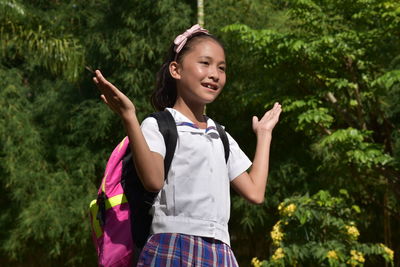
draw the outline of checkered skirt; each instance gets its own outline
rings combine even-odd
[[[147,242],[141,253],[137,267],[184,267],[189,266],[198,267],[238,267],[238,264],[230,247],[223,242],[209,238],[173,233],[159,233],[151,236]]]

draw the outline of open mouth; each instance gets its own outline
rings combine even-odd
[[[214,84],[208,83],[202,83],[202,87],[203,85],[205,87],[213,90],[217,90],[218,88],[218,86]]]

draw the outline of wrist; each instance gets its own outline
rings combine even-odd
[[[121,117],[123,121],[123,122],[125,125],[130,124],[133,122],[137,121],[137,119],[135,111],[130,110],[122,113],[121,112]]]
[[[258,130],[256,134],[257,138],[262,139],[270,139],[268,140],[272,139],[272,131],[268,130]]]

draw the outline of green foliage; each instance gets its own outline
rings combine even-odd
[[[96,196],[97,188],[103,175],[106,160],[113,148],[125,134],[119,118],[102,103],[88,73],[84,74],[85,66],[93,69],[100,68],[106,76],[133,99],[141,118],[152,111],[148,99],[153,86],[156,72],[175,33],[190,25],[192,11],[186,3],[174,0],[153,2],[133,1],[122,1],[116,5],[108,1],[28,1],[0,0],[0,52],[1,114],[0,131],[1,157],[0,168],[1,178],[0,191],[4,197],[0,202],[1,207],[0,226],[3,230],[0,235],[0,265],[51,266],[55,265],[72,266],[96,266],[95,250],[91,238],[88,210],[89,203]]]
[[[336,266],[335,259],[325,257],[330,248],[335,249],[339,260],[350,259],[349,243],[369,260],[375,259],[371,255],[383,255],[383,248],[363,243],[383,242],[398,251],[399,238],[398,219],[394,214],[399,214],[400,125],[400,47],[399,2],[392,0],[347,1],[319,0],[274,1],[224,0],[205,2],[205,26],[223,40],[226,49],[228,82],[222,95],[207,110],[210,116],[223,123],[249,156],[253,154],[256,141],[251,131],[251,115],[260,115],[276,101],[283,103],[284,112],[274,132],[269,180],[265,204],[253,207],[235,194],[232,200],[232,218],[230,224],[233,248],[241,265],[246,266],[253,255],[268,259],[272,241],[270,237],[260,239],[278,220],[289,219],[288,215],[279,215],[274,208],[288,196],[312,194],[322,189],[333,191],[346,187],[348,205],[341,200],[337,202],[325,192],[318,195],[324,205],[318,206],[316,198],[306,204],[307,196],[290,199],[285,206],[295,203],[300,206],[287,225],[282,225],[285,231],[285,260],[293,259],[304,249],[295,242],[304,241],[305,233],[314,238],[305,246],[317,256],[308,260],[320,259],[326,265]],[[116,3],[106,0],[70,1],[0,0],[0,174],[1,212],[0,219],[0,265],[11,266],[95,265],[95,253],[90,238],[87,204],[95,196],[108,154],[124,135],[122,124],[101,102],[85,67],[100,70],[135,102],[140,119],[152,111],[148,101],[155,79],[155,75],[174,36],[195,22],[195,5],[193,1],[168,0],[158,1],[120,1]],[[354,221],[362,234],[358,240],[350,240],[339,226]],[[322,223],[338,235],[323,243],[322,226],[316,222]],[[351,219],[348,210],[359,215]]]
[[[356,205],[351,205],[351,200],[346,190],[341,190],[341,197],[333,197],[326,191],[320,191],[311,197],[307,195],[288,198],[281,203],[278,208],[280,217],[274,226],[271,232],[271,237],[275,246],[275,252],[268,261],[253,260],[253,266],[363,266],[368,263],[372,263],[376,266],[379,262],[383,260],[389,263],[393,266],[393,251],[382,244],[368,244],[358,241],[360,234],[354,222],[355,217],[361,212],[360,208]]]
[[[350,127],[347,129],[340,129],[324,137],[314,146],[314,150],[318,153],[322,154],[324,160],[327,164],[331,164],[331,162],[337,162],[337,159],[340,159],[341,163],[349,163],[360,169],[367,168],[369,169],[374,166],[384,166],[393,161],[393,158],[389,155],[385,153],[383,147],[378,144],[371,142],[367,142],[366,140],[370,139],[371,132],[357,130]]]
[[[63,167],[59,166],[52,167],[46,159],[46,147],[34,122],[32,113],[33,107],[26,97],[28,92],[21,82],[21,73],[15,70],[2,70],[0,74],[2,91],[1,90],[2,124],[0,138],[2,146],[1,165],[2,187],[7,190],[6,200],[3,204],[2,227],[9,230],[2,234],[3,241],[1,249],[9,254],[11,258],[18,259],[21,255],[30,254],[32,248],[26,245],[35,242],[37,251],[46,250],[49,258],[56,258],[63,254],[66,259],[83,247],[88,246],[90,228],[81,222],[87,219],[85,202],[91,201],[86,188],[93,186],[90,179],[81,180],[80,177],[93,177],[94,169],[93,162],[76,161],[76,166]],[[64,253],[62,247],[70,246],[68,253]],[[76,264],[76,258],[71,257],[69,262]],[[49,144],[52,154],[57,150]],[[86,233],[87,238],[82,239],[82,233]],[[86,151],[80,151],[80,156]],[[79,225],[81,231],[76,231]],[[43,259],[42,264],[47,260]]]
[[[83,49],[78,40],[68,33],[59,32],[55,33],[44,28],[48,22],[37,16],[30,9],[26,9],[23,5],[15,1],[2,0],[0,3],[0,37],[1,41],[0,46],[0,53],[2,57],[3,64],[17,65],[20,61],[28,61],[30,64],[30,68],[40,67],[44,68],[54,75],[63,75],[68,81],[75,81],[81,73],[81,68],[83,60]]]
[[[240,118],[240,112],[250,115],[260,113],[255,107],[263,106],[267,108],[277,101],[282,103],[283,111],[280,122],[274,134],[271,164],[266,206],[273,215],[271,207],[287,196],[316,192],[320,189],[333,190],[344,188],[350,193],[351,199],[366,211],[357,218],[357,224],[365,231],[364,240],[389,244],[398,244],[398,229],[389,227],[399,223],[398,219],[400,192],[399,181],[400,173],[399,142],[400,113],[399,106],[399,54],[400,4],[396,1],[335,1],[301,0],[301,1],[274,1],[269,13],[284,14],[279,21],[267,27],[257,27],[244,24],[233,24],[223,28],[224,39],[229,41],[228,52],[234,55],[235,68],[232,72],[235,80],[221,106],[230,105],[224,103],[232,101],[238,106],[236,116]],[[301,175],[291,171],[294,167],[303,171]],[[256,223],[253,228],[262,231]],[[244,142],[250,143],[248,136]],[[291,179],[297,186],[290,184]]]

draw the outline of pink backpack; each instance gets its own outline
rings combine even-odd
[[[104,206],[103,203],[99,204],[101,198],[93,200],[90,204],[93,239],[96,247],[99,262],[99,266],[115,267],[120,266],[133,266],[133,243],[130,223],[130,214],[129,205],[120,182],[122,171],[122,160],[129,145],[129,141],[126,136],[119,145],[113,151],[107,163],[104,177],[98,192],[98,196],[106,195],[108,197],[105,201],[105,211],[104,216],[108,220],[103,226],[99,211],[99,207]]]
[[[126,136],[113,151],[107,163],[104,176],[100,185],[97,198],[90,203],[90,213],[93,239],[97,252],[99,266],[110,267],[117,267],[136,266],[137,261],[141,250],[146,242],[149,235],[152,218],[149,212],[157,193],[152,193],[145,190],[138,177],[133,163],[129,145],[129,140]],[[177,138],[177,131],[175,121],[169,111],[163,111],[149,115],[156,118],[159,129],[164,138],[166,146],[166,155],[164,161],[165,174],[168,172],[175,150]]]

